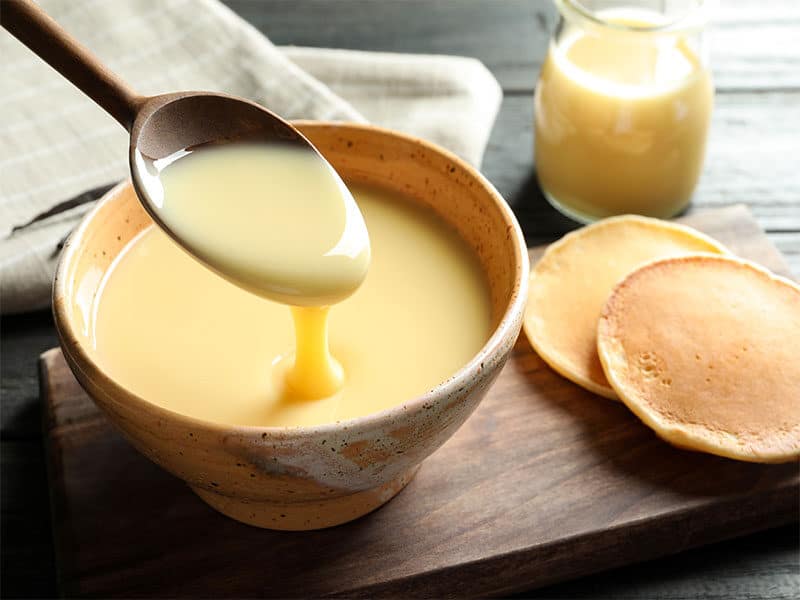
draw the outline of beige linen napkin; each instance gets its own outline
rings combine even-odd
[[[40,6],[141,93],[152,94],[184,89],[221,91],[258,101],[284,117],[370,122],[418,135],[446,147],[479,166],[501,99],[501,90],[490,72],[477,60],[459,57],[392,54],[306,48],[279,48],[216,0],[40,0]],[[24,312],[47,306],[60,243],[105,188],[127,176],[127,133],[110,117],[3,30],[0,30],[0,313]]]

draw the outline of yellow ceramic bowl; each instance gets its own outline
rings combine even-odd
[[[454,226],[478,254],[490,283],[494,331],[485,346],[454,376],[431,391],[394,408],[360,418],[322,426],[297,428],[222,426],[166,410],[126,390],[95,364],[86,349],[89,311],[103,276],[123,247],[151,221],[138,202],[129,183],[120,184],[106,194],[69,239],[57,267],[53,300],[55,320],[65,358],[84,389],[139,451],[190,486],[208,504],[230,517],[261,527],[298,530],[326,527],[352,520],[385,503],[407,484],[423,460],[444,443],[475,409],[507,359],[520,330],[527,287],[529,265],[525,243],[517,221],[502,197],[476,170],[453,155],[429,143],[388,130],[362,125],[302,122],[297,125],[346,180],[377,185],[401,192],[428,207]]]

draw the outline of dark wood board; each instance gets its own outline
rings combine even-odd
[[[117,596],[448,596],[500,594],[536,587],[798,520],[800,473],[797,465],[755,465],[674,449],[658,439],[622,406],[587,393],[549,370],[522,337],[501,376],[474,415],[445,446],[428,459],[409,487],[385,507],[353,523],[318,532],[288,533],[254,529],[218,515],[193,495],[186,486],[139,455],[115,432],[75,382],[59,350],[47,351],[39,362],[55,533],[62,592],[68,595]],[[696,214],[686,219],[743,255],[784,274],[787,266],[744,207],[735,207]]]

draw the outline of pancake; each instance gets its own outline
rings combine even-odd
[[[751,462],[786,462],[800,457],[800,286],[741,259],[706,255],[669,259],[644,265],[616,286],[605,307],[598,325],[598,352],[609,381],[623,402],[662,438],[677,446]]]
[[[603,220],[569,234],[550,246],[532,270],[524,324],[524,330],[532,346],[545,362],[563,376],[594,393],[613,399],[617,396],[608,383],[597,355],[596,344],[597,323],[604,305],[615,284],[642,264],[657,259],[700,252],[725,253],[725,249],[717,242],[691,228],[654,219],[628,215]]]

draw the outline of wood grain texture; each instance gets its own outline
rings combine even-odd
[[[800,25],[800,5],[793,0],[771,0],[767,3],[760,0],[728,0],[720,3],[721,7],[712,14],[711,37],[711,61],[717,87],[721,92],[757,89],[800,89],[800,46],[796,42],[798,29]]]
[[[51,314],[47,312],[29,314],[3,318],[0,322],[0,395],[2,406],[0,413],[0,433],[4,442],[15,441],[39,440],[41,433],[41,408],[38,402],[38,383],[36,357],[48,348],[59,345]]]
[[[302,0],[225,0],[226,4],[278,44],[285,44],[403,52],[459,54],[478,58],[492,70],[506,91],[532,91],[557,14],[551,0],[408,0],[385,2],[377,9],[374,0]],[[728,0],[714,13],[709,31],[710,60],[717,89],[722,93],[761,89],[800,89],[800,46],[796,42],[800,19],[800,6],[792,0]],[[312,19],[317,27],[308,26]]]
[[[797,247],[800,243],[800,171],[790,158],[796,154],[800,135],[800,92],[777,94],[735,94],[718,97],[712,122],[707,159],[699,185],[693,197],[689,212],[741,203],[749,206],[762,228],[769,232],[781,233],[795,272],[800,272]],[[533,136],[531,125],[533,117],[533,100],[526,95],[506,95],[493,131],[482,170],[513,207],[530,245],[547,242],[578,225],[555,211],[543,197],[534,175]]]
[[[796,600],[800,591],[800,562],[797,558],[796,546],[800,543],[800,530],[796,525],[768,531],[690,551],[672,557],[620,569],[612,570],[599,575],[538,590],[534,596],[551,600],[606,599],[673,600],[687,598],[701,598],[705,600],[762,600],[767,597],[773,600]],[[762,568],[752,561],[753,554],[771,558],[769,570]]]
[[[429,458],[408,488],[380,510],[350,524],[318,532],[286,533],[252,529],[214,513],[182,484],[136,453],[110,426],[73,379],[58,349],[45,353],[41,360],[43,397],[53,495],[54,523],[64,591],[67,595],[166,596],[427,596],[504,594],[639,561],[796,520],[800,481],[797,465],[755,465],[674,449],[658,439],[621,405],[593,396],[550,371],[521,337],[508,364],[478,410],[446,445]],[[687,216],[686,221],[717,237],[734,251],[785,274],[788,267],[743,206]]]
[[[475,0],[409,0],[382,2],[379,9],[372,0],[304,0],[300,3],[293,0],[226,0],[226,4],[270,38],[275,44],[434,54],[452,54],[476,57],[489,67],[507,92],[513,90],[529,91],[533,89],[556,17],[555,6],[548,0],[505,0],[497,1]],[[312,28],[307,25],[312,18],[316,25]]]
[[[2,550],[0,554],[0,573],[2,577],[2,596],[6,598],[26,597],[47,598],[55,597],[57,593],[55,578],[51,575],[56,571],[52,540],[48,485],[42,439],[0,441],[0,491],[2,507]]]

